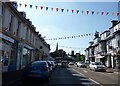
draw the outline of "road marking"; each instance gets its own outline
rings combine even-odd
[[[74,76],[82,76],[79,74],[71,74]]]
[[[83,76],[85,76],[85,75],[74,69],[71,70],[75,71],[79,74]]]
[[[104,86],[102,85],[96,81],[90,78],[88,79],[95,83],[101,85],[99,86]],[[75,71],[79,74],[85,77],[87,77],[85,75],[74,69],[73,70]],[[85,82],[84,84],[86,84]]]
[[[83,70],[83,72],[87,73],[89,71]]]
[[[101,85],[99,86],[104,86],[102,85],[96,81],[90,78],[89,79],[95,83]]]

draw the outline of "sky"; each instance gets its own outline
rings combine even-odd
[[[36,27],[36,31],[40,31],[38,32],[43,36],[41,37],[45,37],[45,39],[54,38],[68,37],[82,35],[91,33],[90,34],[92,35],[88,36],[78,37],[66,39],[50,40],[46,40],[47,43],[51,45],[51,51],[49,52],[52,52],[56,50],[56,45],[58,42],[58,49],[63,49],[67,53],[71,53],[72,50],[74,50],[74,53],[79,53],[85,54],[85,48],[87,48],[89,44],[89,42],[93,40],[94,36],[94,33],[97,31],[101,33],[102,32],[109,29],[110,28],[112,24],[111,23],[112,20],[118,20],[118,16],[114,15],[112,15],[112,12],[118,12],[118,2],[38,2],[28,2],[18,1],[18,10],[26,12],[26,18],[30,19],[31,22],[32,20],[32,24]],[[92,12],[90,11],[98,12],[108,12],[111,14],[105,15],[101,15],[101,13],[98,14],[98,16],[95,12],[93,15],[89,13],[87,16],[86,10],[87,11]],[[76,11],[78,8],[80,12],[77,14],[76,12],[72,13],[71,9],[72,10]],[[65,10],[62,13],[60,9],[57,13],[56,8],[63,9]],[[31,5],[34,7],[30,8],[30,6],[26,7],[26,9],[24,4]],[[34,6],[38,6],[38,8],[36,10]],[[69,9],[70,11],[71,12],[67,12],[66,9]],[[43,8],[41,11],[40,6],[43,6]],[[51,10],[51,6],[54,10],[52,12]],[[47,11],[46,12],[46,7],[49,7]],[[20,8],[19,3],[21,3],[22,4]],[[84,12],[82,15],[81,11],[85,11]]]

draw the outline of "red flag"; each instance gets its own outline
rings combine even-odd
[[[69,12],[69,9],[67,9],[67,12]]]
[[[53,11],[53,8],[50,9]]]
[[[56,11],[60,10],[58,9],[60,8],[56,8]]]
[[[74,13],[74,10],[72,10],[72,13]]]
[[[27,6],[27,4],[25,4],[25,9]]]
[[[117,12],[117,16],[119,16],[119,12]]]
[[[102,12],[102,15],[104,15],[104,12]]]
[[[87,15],[89,12],[90,11],[87,11]]]
[[[43,9],[43,6],[40,6],[41,10]]]

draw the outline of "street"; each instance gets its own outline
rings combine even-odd
[[[87,68],[79,68],[75,66],[69,66],[69,68],[63,68],[59,66],[54,70],[53,71],[53,72],[50,79],[49,83],[45,84],[47,83],[38,82],[34,82],[30,81],[31,82],[27,84],[27,85],[32,86],[30,85],[35,86],[51,86],[58,85],[56,86],[62,85],[79,86],[91,86],[89,85],[95,86],[93,85],[98,86],[103,86],[108,85],[115,86],[119,86],[118,83],[118,74],[114,73],[102,72],[96,72],[92,71]],[[21,86],[26,85],[26,84],[21,83],[23,82],[19,82],[14,85],[16,86]]]

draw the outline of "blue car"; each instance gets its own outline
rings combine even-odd
[[[39,80],[43,81],[43,80],[47,82],[49,81],[50,76],[50,72],[49,67],[47,61],[36,61],[32,62],[24,68],[23,73],[23,74],[22,78],[23,82],[27,82],[29,80]]]

